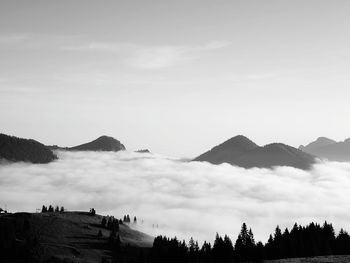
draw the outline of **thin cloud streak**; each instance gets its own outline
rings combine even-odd
[[[182,64],[199,58],[201,52],[211,51],[221,49],[230,46],[232,42],[226,41],[213,41],[206,44],[194,46],[171,45],[157,46],[151,46],[128,43],[110,43],[98,42],[80,46],[76,46],[64,47],[63,50],[72,51],[106,52],[126,56],[125,63],[130,66],[139,69],[160,69]]]
[[[86,37],[83,35],[71,35],[49,34],[50,35],[45,34],[23,33],[15,33],[11,34],[6,34],[0,35],[0,50],[9,48],[19,50],[35,50],[39,49],[60,50],[65,50],[65,46],[74,45],[75,43],[83,41]]]
[[[245,169],[225,164],[216,166],[208,163],[187,162],[155,155],[126,152],[112,153],[80,152],[58,152],[60,160],[46,165],[37,165],[21,163],[0,165],[0,206],[7,205],[11,211],[32,211],[44,204],[64,205],[68,210],[87,210],[94,206],[99,214],[110,214],[120,217],[126,214],[135,215],[145,222],[138,226],[141,230],[154,235],[163,234],[185,238],[192,236],[201,240],[212,240],[216,232],[229,234],[232,238],[236,238],[241,224],[245,222],[253,229],[257,240],[265,241],[278,223],[281,228],[290,227],[296,222],[303,224],[313,221],[321,223],[325,220],[334,222],[337,229],[348,226],[350,219],[349,209],[350,163],[325,162],[316,164],[311,171],[304,171],[288,167],[278,167],[274,169]]]
[[[10,34],[8,35],[0,35],[0,45],[10,45],[20,43],[28,39],[29,37],[28,35],[24,34]]]

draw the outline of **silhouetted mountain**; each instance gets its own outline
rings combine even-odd
[[[317,148],[327,146],[335,143],[337,142],[333,140],[325,137],[318,137],[316,141],[312,142],[305,146],[301,145],[299,147],[300,150],[305,150],[306,152],[310,152]]]
[[[125,146],[119,141],[111,137],[106,136],[102,136],[97,139],[91,142],[87,143],[77,146],[69,148],[67,149],[69,150],[84,151],[118,151],[125,150]]]
[[[249,151],[258,147],[260,147],[246,137],[241,135],[239,135],[234,137],[215,147],[201,155],[195,158],[194,161],[206,161],[215,164],[227,163],[231,164],[235,164],[238,158]]]
[[[315,161],[315,157],[309,154],[290,146],[280,143],[272,143],[274,144],[269,144],[263,147],[259,147],[252,150],[248,152],[239,158],[236,163],[239,166],[247,168],[257,167],[261,167],[270,168],[274,166],[289,166],[305,170],[310,168]]]
[[[333,140],[324,137],[320,137],[315,141],[305,146],[301,146],[298,148],[305,152],[315,155],[321,158],[325,158],[332,161],[350,161],[350,138],[345,140],[342,142],[337,142]]]
[[[141,149],[134,152],[141,153],[152,153],[147,149]]]
[[[309,154],[290,146],[284,144],[278,143],[269,144],[263,147],[257,145],[246,137],[240,135],[232,138],[217,146],[205,153],[194,159],[194,161],[206,161],[215,164],[227,163],[247,168],[257,167],[266,168],[270,168],[274,166],[290,166],[302,169],[309,169],[315,161],[315,157]]]
[[[0,159],[2,158],[11,161],[15,162],[20,161],[35,163],[48,163],[56,159],[57,159],[56,155],[52,154],[54,153],[44,145],[34,140],[30,139],[25,139],[7,135],[3,134],[0,134]]]

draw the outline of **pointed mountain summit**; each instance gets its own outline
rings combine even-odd
[[[195,158],[194,161],[206,161],[215,164],[227,163],[231,164],[235,164],[237,159],[238,158],[247,152],[258,147],[260,147],[252,141],[246,137],[242,135],[238,135],[228,140],[206,152]]]
[[[341,162],[346,161],[350,161],[350,138],[347,139],[341,142],[337,142],[333,140],[324,137],[320,137],[315,141],[305,146],[301,146],[298,148],[305,152],[318,156],[318,157],[327,159],[331,161],[339,161]]]
[[[276,166],[289,166],[305,170],[310,168],[315,161],[315,157],[298,149],[281,143],[274,143],[261,147],[242,135],[239,135],[228,140],[194,159],[194,161],[206,161],[215,164],[227,163],[246,168],[260,167],[261,168],[270,168]]]
[[[84,144],[69,148],[68,149],[68,150],[81,151],[118,151],[125,150],[125,147],[120,141],[108,136],[101,136],[95,140]]]

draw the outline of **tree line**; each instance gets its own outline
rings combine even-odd
[[[325,222],[322,226],[316,223],[311,223],[307,226],[303,226],[295,224],[291,230],[287,228],[283,231],[277,226],[273,234],[270,235],[266,244],[255,241],[253,231],[244,223],[238,236],[234,244],[226,234],[223,238],[217,234],[214,241],[213,245],[205,241],[200,249],[197,243],[191,238],[188,244],[184,241],[180,241],[176,238],[168,238],[164,236],[159,236],[155,238],[151,255],[152,262],[187,262],[191,263],[208,262],[259,262],[265,259],[273,259],[335,255],[350,254],[350,235],[343,229],[336,235],[332,224]]]
[[[42,213],[53,212],[64,212],[65,210],[63,206],[59,207],[60,206],[53,207],[55,206],[49,205],[48,207],[44,205],[43,204],[41,211]]]
[[[260,262],[264,260],[271,259],[323,256],[330,255],[341,255],[350,254],[350,236],[345,230],[341,229],[336,235],[332,224],[325,222],[323,224],[311,223],[305,226],[295,224],[290,231],[287,227],[283,232],[277,225],[273,234],[270,235],[266,243],[256,242],[254,236],[253,232],[244,222],[234,243],[228,235],[221,236],[217,233],[213,243],[204,242],[201,246],[192,238],[187,243],[176,238],[169,238],[165,236],[157,236],[154,240],[152,248],[146,254],[145,250],[141,251],[135,252],[135,248],[131,248],[124,244],[122,247],[119,238],[116,246],[112,246],[113,258],[113,262],[136,262],[159,263],[163,262],[174,263],[212,263],[217,262],[224,263],[247,262]]]

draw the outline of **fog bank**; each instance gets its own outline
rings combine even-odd
[[[113,153],[109,152],[70,152],[58,151],[59,160],[49,164],[41,165],[22,163],[1,163],[0,168],[0,207],[6,204],[9,211],[33,211],[45,204],[64,206],[67,210],[87,210],[93,206],[99,214],[107,214],[121,217],[125,214],[136,215],[139,220],[138,227],[150,234],[155,235],[160,233],[187,239],[191,236],[201,241],[205,239],[212,241],[216,232],[228,234],[232,239],[236,239],[242,222],[246,222],[252,228],[257,240],[265,241],[278,223],[281,228],[290,227],[296,222],[303,224],[316,221],[321,223],[325,220],[333,222],[337,230],[342,226],[350,231],[350,163],[325,162],[316,164],[311,171],[304,171],[288,167],[278,167],[274,169],[245,169],[225,164],[216,166],[207,163],[187,162],[151,154],[124,152]]]

